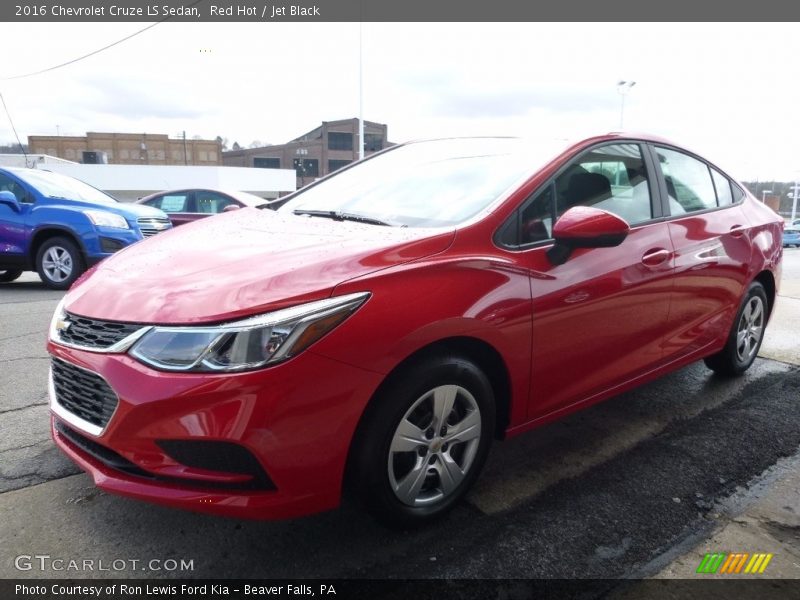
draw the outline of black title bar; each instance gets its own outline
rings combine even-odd
[[[699,21],[800,21],[800,3],[783,0],[761,0],[757,2],[698,2],[694,0],[670,0],[666,2],[650,2],[639,0],[573,0],[568,2],[549,0],[322,0],[290,0],[285,2],[270,0],[45,0],[34,1],[4,0],[0,4],[0,22],[154,22],[166,20],[177,22],[508,22],[589,21],[603,22],[672,21],[694,22]],[[602,39],[602,29],[598,27],[598,41]]]

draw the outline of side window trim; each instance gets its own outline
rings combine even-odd
[[[654,167],[654,174],[657,181],[657,187],[662,218],[672,218],[669,208],[668,191],[665,177],[658,158],[656,147],[652,144],[648,142],[647,147],[650,160]]]
[[[657,159],[650,144],[642,141],[638,142],[642,153],[649,180],[651,199],[651,206],[652,218],[650,222],[656,220],[661,219],[668,214],[665,210],[666,186],[665,182],[662,182],[663,176],[661,173],[660,168],[656,168]]]

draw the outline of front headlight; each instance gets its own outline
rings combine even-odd
[[[120,215],[106,211],[98,210],[84,210],[85,213],[94,225],[122,229],[129,229],[129,225],[124,217]]]
[[[67,316],[64,309],[65,301],[65,297],[63,297],[57,306],[51,319],[49,330],[49,339],[55,341],[59,341],[59,332],[65,328]]]
[[[161,370],[180,371],[224,372],[250,370],[287,359],[297,354],[321,338],[352,314],[369,296],[368,291],[309,303],[231,323],[214,326],[184,327],[155,327],[143,336],[129,352],[140,361]]]

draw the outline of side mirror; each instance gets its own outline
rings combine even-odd
[[[241,207],[235,204],[229,204],[223,208],[223,212],[230,212],[241,209],[239,208]]]
[[[547,252],[547,256],[554,265],[564,264],[574,248],[584,248],[613,247],[622,243],[630,231],[628,223],[623,219],[611,213],[588,206],[578,206],[570,209],[561,216],[555,224],[552,233],[555,243]]]
[[[0,192],[0,203],[9,205],[14,211],[18,213],[21,212],[21,207],[19,202],[14,193],[4,190]]]

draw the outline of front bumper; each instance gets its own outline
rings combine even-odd
[[[280,365],[248,373],[228,374],[167,373],[152,370],[127,355],[93,353],[48,343],[48,350],[54,357],[102,376],[117,395],[119,404],[107,424],[100,429],[82,428],[79,419],[67,422],[51,387],[52,436],[57,445],[94,479],[95,484],[108,492],[191,510],[245,518],[272,519],[290,518],[334,508],[338,505],[350,443],[360,416],[383,376],[314,354],[310,350]],[[176,460],[169,444],[201,441],[234,445],[253,457],[266,476],[266,485],[251,485],[241,469],[224,470],[224,463],[212,470]]]

